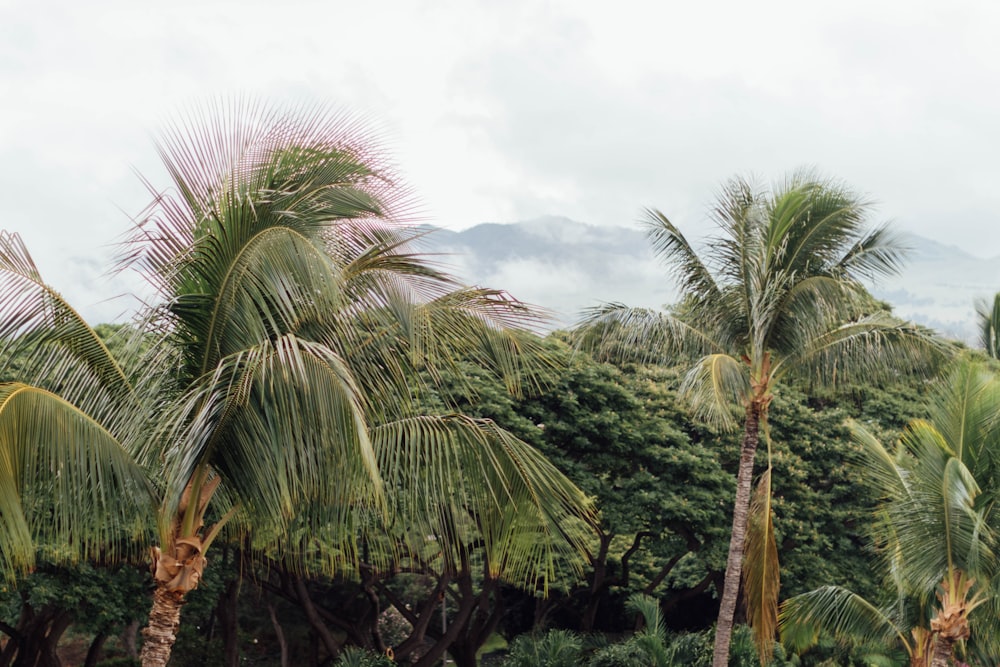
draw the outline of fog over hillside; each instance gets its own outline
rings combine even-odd
[[[460,232],[438,229],[427,235],[422,242],[424,250],[441,255],[437,259],[467,283],[505,289],[517,298],[550,310],[556,327],[571,325],[585,308],[616,300],[631,305],[656,307],[673,302],[676,294],[666,272],[654,257],[641,228],[597,227],[559,217],[547,217],[523,222],[503,224],[484,223]],[[974,301],[1000,291],[1000,258],[982,259],[954,246],[944,245],[913,234],[904,234],[904,243],[911,249],[908,262],[902,274],[871,288],[874,295],[892,304],[895,314],[933,327],[950,336],[968,341],[974,340]]]

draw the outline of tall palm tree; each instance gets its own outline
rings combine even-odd
[[[137,269],[152,285],[156,299],[137,318],[135,353],[122,365],[111,364],[105,349],[71,341],[57,354],[39,358],[37,379],[59,378],[60,363],[82,364],[96,357],[70,394],[77,401],[105,393],[123,425],[115,441],[155,475],[160,500],[155,513],[159,545],[151,550],[156,588],[142,652],[143,665],[166,665],[186,594],[197,586],[206,565],[205,553],[226,524],[270,549],[269,555],[319,565],[327,571],[354,567],[360,538],[374,525],[434,514],[437,539],[448,541],[474,520],[499,569],[528,579],[581,537],[562,526],[591,519],[585,497],[529,447],[487,422],[419,412],[420,377],[430,378],[460,357],[480,360],[513,390],[536,379],[538,345],[523,330],[535,321],[531,311],[499,291],[464,287],[408,249],[416,233],[399,222],[409,202],[383,156],[353,120],[320,108],[302,113],[241,104],[219,107],[167,131],[159,147],[174,189],[158,196],[124,246],[123,268]],[[0,317],[12,339],[23,340],[28,307],[42,311],[48,287],[4,300]],[[386,495],[410,488],[408,503]],[[382,544],[368,535],[366,550]]]
[[[609,355],[627,355],[673,363],[680,359],[696,359],[680,387],[699,416],[720,424],[733,424],[732,405],[741,406],[743,430],[731,539],[716,633],[713,665],[726,666],[744,556],[754,461],[776,386],[787,376],[801,374],[832,383],[838,378],[894,375],[925,359],[927,351],[940,347],[930,332],[898,320],[874,305],[861,282],[897,272],[904,250],[885,227],[867,230],[868,203],[840,184],[800,172],[769,192],[737,177],[724,186],[711,212],[719,233],[707,242],[705,255],[698,255],[683,234],[659,210],[647,210],[643,221],[653,248],[676,280],[682,300],[666,312],[610,304],[590,311],[579,328],[583,344]],[[776,623],[777,574],[774,566],[761,569],[747,583],[758,587],[746,597],[756,608],[758,646],[770,646]],[[762,553],[776,558],[769,517],[755,523],[766,533],[757,543]],[[769,512],[770,504],[757,504]]]
[[[912,422],[895,448],[887,449],[865,430],[855,426],[855,436],[863,446],[862,473],[881,495],[879,518],[873,530],[889,588],[896,592],[896,599],[881,607],[839,587],[830,586],[787,600],[782,607],[782,637],[804,649],[822,629],[849,640],[901,645],[909,653],[913,667],[943,667],[953,660],[956,646],[964,641],[990,665],[1000,659],[1000,606],[995,595],[1000,573],[996,536],[998,518],[995,511],[1000,435],[1000,379],[986,366],[963,359],[929,401],[929,419]]]

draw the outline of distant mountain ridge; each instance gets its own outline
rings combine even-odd
[[[515,223],[483,223],[459,232],[436,228],[422,239],[422,250],[439,255],[438,260],[467,283],[504,289],[520,300],[540,306],[552,314],[554,327],[570,326],[586,308],[614,300],[636,306],[657,307],[674,302],[676,295],[671,280],[652,252],[641,228],[599,227],[553,216]],[[981,259],[955,246],[947,245],[914,234],[902,233],[902,241],[910,248],[909,259],[902,274],[872,288],[873,295],[893,305],[895,314],[932,327],[952,337],[971,342],[975,336],[974,300],[988,297],[1000,290],[1000,258]]]

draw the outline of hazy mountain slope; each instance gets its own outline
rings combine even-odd
[[[651,252],[640,228],[612,228],[592,226],[559,217],[547,217],[534,220],[507,224],[484,223],[460,232],[437,230],[425,237],[424,250],[440,255],[439,261],[468,283],[505,289],[521,300],[544,307],[553,313],[555,326],[567,326],[577,319],[582,310],[604,301],[620,301],[631,305],[656,307],[674,301],[673,286]],[[904,235],[904,242],[911,248],[910,259],[902,275],[872,288],[876,296],[892,304],[897,315],[934,327],[952,336],[970,341],[974,336],[974,300],[1000,291],[1000,258],[980,259],[954,246],[947,246],[916,235]]]
[[[874,295],[892,304],[897,315],[931,326],[954,337],[971,342],[976,336],[974,306],[976,299],[990,297],[1000,290],[1000,258],[979,258],[955,246],[942,244],[920,236],[908,234],[903,239],[911,249],[909,261],[901,275],[890,279],[872,289]]]
[[[519,299],[550,310],[558,326],[565,326],[576,320],[583,309],[608,301],[622,301],[634,305],[658,307],[673,300],[672,287],[649,249],[643,233],[637,229],[594,227],[562,218],[548,217],[530,221],[508,224],[482,224],[460,232],[437,230],[425,237],[424,248],[440,256],[438,261],[469,283],[504,289]]]

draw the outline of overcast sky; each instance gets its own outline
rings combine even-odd
[[[774,180],[805,164],[843,180],[877,200],[880,219],[984,257],[1000,256],[1000,2],[901,2],[789,2],[469,1],[390,2],[213,0],[47,2],[0,0],[0,173],[3,185],[0,227],[23,234],[44,275],[94,319],[108,319],[129,306],[126,302],[96,303],[120,289],[98,280],[115,242],[149,198],[133,169],[164,185],[150,137],[184,106],[215,96],[248,94],[281,103],[328,101],[364,115],[380,131],[431,222],[457,229],[488,221],[517,221],[552,213],[599,225],[632,225],[643,206],[657,206],[695,238],[705,231],[704,210],[719,183],[737,172]]]

